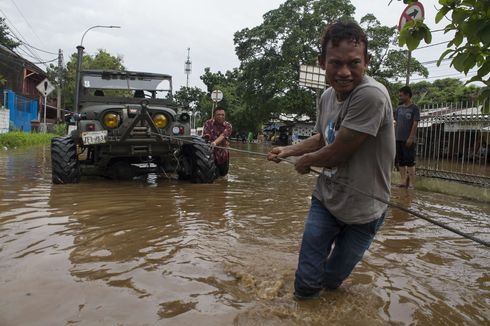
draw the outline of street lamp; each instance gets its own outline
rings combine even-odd
[[[83,49],[84,51],[83,42],[84,38],[88,31],[89,31],[96,28],[121,28],[120,26],[108,25],[96,25],[89,28],[83,33],[80,44],[76,47],[77,49],[77,57],[76,76],[75,85],[74,108],[74,112],[78,112],[79,104],[79,96],[80,78],[80,74],[83,56]]]

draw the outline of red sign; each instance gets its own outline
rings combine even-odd
[[[411,20],[418,19],[423,19],[424,17],[424,8],[421,2],[416,2],[407,6],[402,13],[402,14],[399,21],[398,28],[400,31],[406,23]]]

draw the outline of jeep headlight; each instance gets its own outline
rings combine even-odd
[[[167,117],[163,114],[156,114],[153,118],[153,122],[154,122],[157,128],[161,129],[166,127],[168,123]]]
[[[104,115],[103,122],[106,127],[112,129],[117,128],[119,124],[119,115],[113,112],[109,112]]]

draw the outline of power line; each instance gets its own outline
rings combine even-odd
[[[451,41],[446,41],[444,42],[437,43],[433,44],[430,44],[425,46],[419,47],[413,50],[413,51],[426,48],[432,47],[440,45],[449,43]]]
[[[6,24],[7,29],[8,29],[14,38],[18,41],[22,43],[28,43],[27,41],[20,32],[14,25],[10,20],[2,9],[0,9],[1,14],[2,13],[9,24]],[[28,47],[26,47],[26,49],[32,56],[34,58],[40,62],[45,61],[37,55]],[[20,36],[20,39],[14,31],[15,30]],[[46,68],[48,67],[45,63],[44,65]]]
[[[44,64],[53,62],[59,59],[57,57],[51,60],[39,62],[31,62],[34,64]]]
[[[32,45],[22,41],[20,41],[21,43],[38,51],[43,52],[49,54],[57,55],[57,53],[52,52],[45,50],[40,49],[34,46],[32,46]]]
[[[432,61],[421,62],[421,64],[433,64],[438,62],[438,60],[430,60]],[[449,58],[444,58],[446,59],[442,59],[441,62],[443,62],[448,61],[453,59]]]
[[[474,76],[468,76],[462,73],[454,73],[456,74],[451,74],[441,75],[429,77],[425,78],[427,77],[415,78],[411,80],[422,80],[426,79],[441,78],[455,76],[459,76],[467,78],[471,78]],[[472,73],[476,73],[478,71],[474,70],[476,71],[469,71],[468,74]]]
[[[44,45],[44,43],[36,33],[31,25],[22,12],[14,1],[15,0],[11,0],[15,7],[29,27],[34,35],[38,38],[40,42]]]

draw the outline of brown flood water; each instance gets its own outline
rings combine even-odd
[[[297,303],[292,297],[292,287],[299,245],[315,176],[298,176],[289,164],[272,164],[263,158],[233,153],[229,176],[211,185],[196,185],[152,176],[128,182],[90,179],[76,185],[51,185],[49,147],[36,147],[0,153],[0,325],[327,325],[462,325],[490,325],[490,250],[397,210],[389,210],[386,222],[369,251],[350,277],[338,290],[323,293],[319,300]],[[393,200],[486,240],[490,240],[490,204],[425,192],[393,189]],[[265,152],[264,146],[233,144],[243,149]]]

